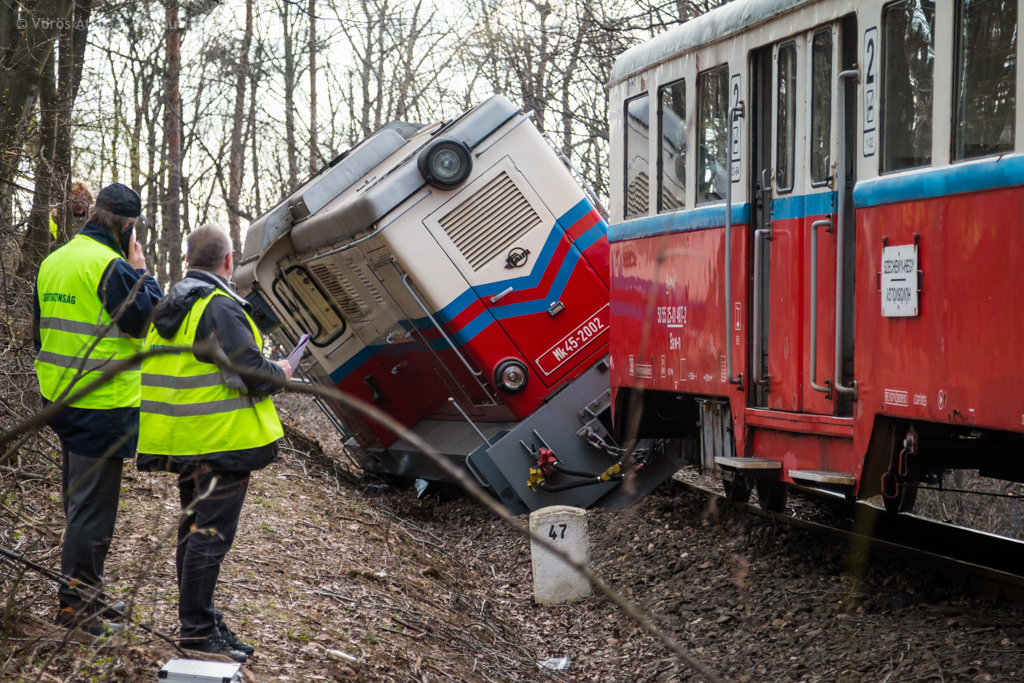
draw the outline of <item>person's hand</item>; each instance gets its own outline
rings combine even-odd
[[[134,240],[133,238],[130,245],[128,261],[132,267],[138,270],[146,270],[147,267],[143,251],[142,245]]]
[[[287,360],[280,360],[278,361],[274,361],[283,371],[285,375],[286,380],[291,380],[293,372],[291,366]]]

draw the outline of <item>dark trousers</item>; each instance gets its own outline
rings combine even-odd
[[[232,473],[211,471],[208,466],[200,464],[181,473],[178,482],[181,504],[183,512],[179,525],[176,564],[179,593],[179,617],[181,624],[180,638],[184,641],[197,641],[219,636],[223,623],[220,613],[214,609],[214,595],[221,563],[233,542],[250,477],[249,473]]]
[[[122,479],[123,459],[106,457],[98,458],[83,456],[71,452],[62,443],[62,489],[66,526],[62,550],[61,568],[63,574],[71,579],[75,587],[60,587],[59,592],[61,607],[69,606],[80,609],[84,603],[93,602],[103,584],[103,569],[114,531]]]

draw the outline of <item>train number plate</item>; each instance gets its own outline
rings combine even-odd
[[[606,333],[609,327],[609,307],[607,303],[603,308],[587,318],[575,329],[537,359],[536,365],[545,375],[549,375],[573,356]]]
[[[882,253],[881,292],[882,316],[887,317],[908,317],[917,316],[919,312],[918,299],[918,253],[916,244],[883,247]]]

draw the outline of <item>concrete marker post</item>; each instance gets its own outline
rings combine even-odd
[[[561,604],[578,600],[592,595],[592,588],[588,579],[578,573],[563,561],[532,540],[531,551],[535,601],[543,605]],[[530,528],[533,533],[540,536],[569,554],[575,560],[588,563],[590,547],[586,511],[572,506],[551,506],[533,512],[530,516]]]

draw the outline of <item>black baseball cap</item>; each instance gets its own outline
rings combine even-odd
[[[113,183],[103,188],[99,193],[95,203],[97,207],[108,211],[116,215],[128,218],[135,218],[141,215],[141,198],[136,192],[126,185],[119,183]]]

